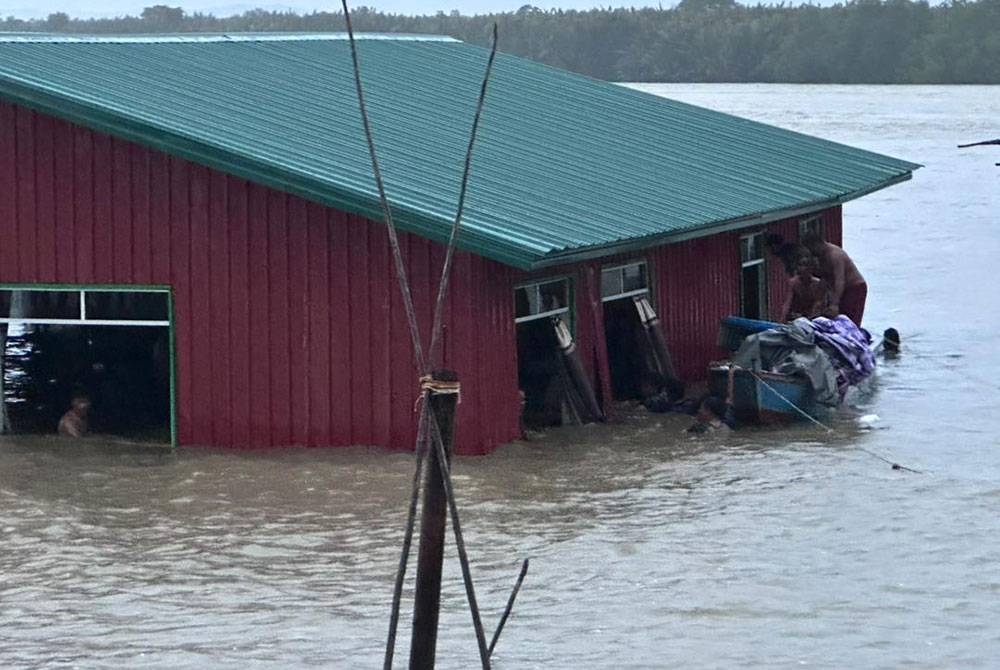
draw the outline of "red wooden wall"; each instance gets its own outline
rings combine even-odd
[[[0,103],[0,282],[79,284],[168,284],[174,289],[180,443],[236,446],[365,444],[412,448],[418,388],[408,331],[383,226],[13,105]],[[519,428],[510,268],[464,253],[456,257],[445,330],[445,364],[458,372],[463,382],[456,443],[460,453],[482,453],[517,436]],[[444,249],[419,237],[402,235],[402,243],[426,339]]]
[[[415,436],[417,385],[408,330],[383,226],[22,108],[0,102],[0,283],[165,284],[174,287],[177,348],[177,402],[180,443],[246,447],[280,445],[376,445],[410,449]],[[739,231],[663,246],[641,253],[527,274],[470,254],[457,254],[445,326],[445,364],[459,372],[463,387],[457,420],[457,450],[465,454],[485,453],[519,435],[516,350],[513,308],[513,284],[530,278],[569,274],[574,280],[576,338],[584,365],[608,382],[599,276],[602,265],[634,259],[648,260],[655,300],[678,371],[687,380],[703,379],[707,363],[723,354],[715,346],[719,319],[739,308]],[[401,238],[423,336],[427,339],[443,247],[405,233]],[[770,306],[777,310],[784,298],[788,282],[777,260],[769,258]],[[840,207],[824,212],[828,239],[840,243]],[[770,224],[764,228],[797,240],[797,219]]]
[[[760,227],[720,234],[653,248],[642,252],[573,266],[554,268],[547,272],[519,276],[518,281],[566,274],[573,278],[576,298],[576,340],[584,364],[593,375],[597,371],[602,382],[608,379],[603,323],[603,306],[599,299],[601,266],[645,260],[649,265],[655,307],[662,321],[666,339],[679,374],[687,381],[704,380],[708,363],[727,355],[716,346],[720,318],[740,313],[740,268],[739,237],[750,232],[778,232],[788,241],[798,241],[798,217],[774,222]],[[769,255],[766,259],[768,279],[769,307],[773,316],[780,310],[788,290],[788,278],[779,260]],[[822,212],[827,239],[839,245],[841,238],[841,210],[839,206]]]

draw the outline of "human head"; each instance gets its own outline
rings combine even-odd
[[[883,348],[885,352],[892,354],[898,353],[900,348],[900,336],[897,329],[890,327],[883,332]]]
[[[797,275],[806,278],[811,277],[815,272],[817,264],[816,259],[811,253],[806,252],[801,254],[796,258],[795,269]]]
[[[819,255],[822,251],[826,243],[821,234],[815,231],[811,231],[804,234],[800,239],[800,243],[814,255]]]
[[[765,246],[774,254],[785,242],[783,236],[777,233],[767,233],[764,237]]]
[[[91,404],[88,394],[81,392],[73,393],[71,400],[71,408],[81,415],[85,415],[89,410]]]

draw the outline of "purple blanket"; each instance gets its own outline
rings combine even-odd
[[[829,357],[837,371],[842,393],[846,390],[846,386],[856,384],[866,378],[874,371],[876,364],[874,355],[871,349],[871,336],[867,331],[858,327],[846,316],[840,315],[833,319],[821,317],[812,320],[813,329],[816,342]]]

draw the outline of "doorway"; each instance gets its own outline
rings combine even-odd
[[[522,422],[525,427],[534,429],[562,425],[564,421],[567,387],[565,370],[560,357],[558,340],[553,319],[570,319],[570,283],[568,278],[556,278],[515,287],[515,323],[517,338],[518,376],[519,389],[522,394]]]
[[[175,387],[173,358],[172,299],[169,287],[0,285],[0,427],[13,434],[54,434],[64,413],[75,399],[83,397],[91,404],[87,419],[91,433],[118,437],[134,441],[176,445]]]
[[[642,383],[656,368],[655,362],[651,360],[651,351],[647,335],[635,303],[636,299],[649,296],[648,270],[646,262],[636,262],[602,268],[601,278],[604,327],[610,374],[610,383],[613,400],[642,399]]]

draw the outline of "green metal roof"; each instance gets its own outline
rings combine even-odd
[[[823,208],[909,178],[918,165],[670,100],[501,54],[497,58],[476,147],[460,243],[466,250],[524,269],[613,253]],[[272,35],[105,37],[14,35],[0,36],[0,97],[326,204],[380,220],[381,214],[355,95],[348,42],[343,35]],[[488,52],[479,47],[440,37],[366,35],[358,42],[367,100],[388,194],[399,228],[440,241],[446,240],[456,205],[466,144]]]

